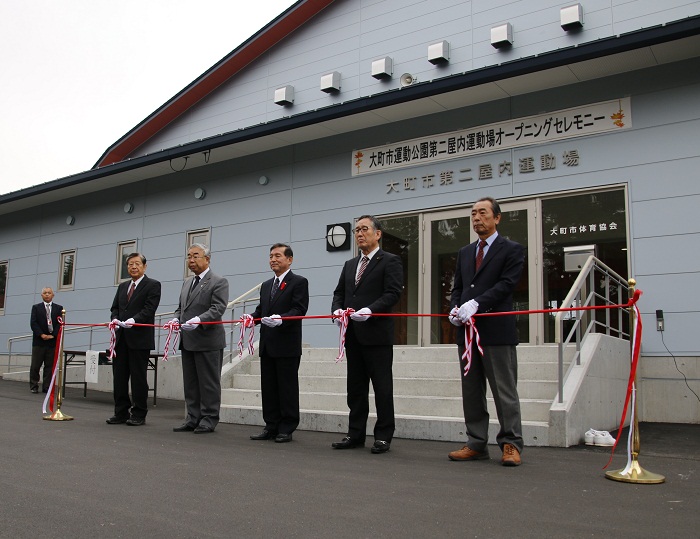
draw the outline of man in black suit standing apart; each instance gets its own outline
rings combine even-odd
[[[202,244],[196,243],[189,248],[187,256],[188,267],[195,275],[184,281],[174,320],[180,321],[182,330],[180,347],[182,354],[183,383],[187,414],[185,423],[172,429],[176,432],[192,431],[196,434],[212,433],[219,421],[221,398],[221,372],[223,361],[223,350],[226,345],[225,329],[222,324],[202,324],[202,322],[212,322],[221,321],[228,304],[229,284],[226,279],[213,273],[210,269],[210,249]]]
[[[32,330],[32,351],[30,371],[30,391],[37,394],[40,377],[39,372],[43,364],[43,375],[42,390],[45,394],[48,390],[53,372],[54,358],[59,327],[58,318],[61,314],[63,307],[52,302],[54,295],[52,288],[46,287],[41,290],[42,302],[32,306],[30,317],[30,326]]]
[[[516,347],[518,340],[515,315],[504,315],[491,317],[477,317],[476,324],[483,350],[483,357],[479,352],[474,338],[471,365],[467,375],[462,377],[463,407],[468,438],[467,443],[462,449],[449,453],[449,459],[458,461],[489,459],[487,446],[489,423],[486,396],[486,379],[493,394],[500,427],[496,440],[502,452],[502,464],[506,466],[520,466],[523,446],[520,405],[517,389],[517,358]],[[477,313],[513,311],[513,293],[521,278],[524,262],[524,250],[521,245],[498,235],[497,228],[501,218],[501,210],[496,200],[487,196],[477,201],[471,210],[472,226],[479,237],[477,241],[459,250],[451,299],[452,310],[449,316],[450,322],[461,328]],[[465,330],[458,330],[457,342],[462,376],[466,361],[462,359],[465,349]]]
[[[393,359],[394,323],[392,316],[371,316],[375,313],[389,313],[400,298],[403,285],[403,272],[400,258],[379,248],[382,231],[380,222],[372,216],[364,215],[356,223],[355,234],[357,245],[362,254],[345,263],[333,296],[332,307],[334,316],[339,316],[342,311],[349,308],[355,309],[347,328],[345,347],[347,355],[347,402],[350,409],[348,435],[340,441],[332,444],[334,449],[347,449],[364,446],[369,408],[369,383],[371,379],[374,388],[377,419],[374,429],[374,443],[371,453],[384,453],[389,450],[395,428],[392,367]]]
[[[254,440],[265,440],[274,438],[275,442],[282,443],[292,441],[292,434],[299,424],[299,393],[298,372],[302,350],[302,320],[281,320],[285,317],[304,316],[307,312],[309,300],[308,283],[307,279],[289,270],[293,260],[293,251],[287,244],[277,243],[270,248],[269,264],[276,277],[262,283],[260,291],[260,303],[252,315],[246,315],[256,319],[261,318],[260,349],[262,406],[265,428],[260,434],[249,436]]]
[[[105,421],[109,424],[125,423],[131,426],[139,426],[145,424],[148,394],[147,369],[150,351],[155,348],[154,327],[136,326],[132,324],[154,324],[156,310],[159,306],[161,294],[161,283],[145,275],[147,259],[140,253],[132,253],[127,256],[126,263],[131,280],[123,282],[118,286],[111,308],[110,318],[118,324],[119,328],[116,332],[115,357],[112,364],[113,380],[113,391],[115,406],[114,415]],[[129,396],[129,379],[131,379],[131,390],[133,403]]]

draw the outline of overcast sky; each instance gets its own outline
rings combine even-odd
[[[89,170],[109,146],[206,70],[294,3],[295,0],[45,0],[1,0],[0,5],[0,63],[2,70],[0,89],[0,195]]]

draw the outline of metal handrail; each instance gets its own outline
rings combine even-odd
[[[629,331],[624,331],[622,322],[628,318],[627,307],[619,307],[615,309],[604,309],[604,322],[597,320],[595,313],[600,311],[587,311],[557,312],[555,319],[555,341],[558,345],[558,402],[563,403],[564,371],[564,354],[566,347],[575,342],[575,353],[570,366],[580,365],[580,355],[582,342],[592,332],[615,336],[625,339],[630,339]],[[618,274],[603,262],[594,256],[589,256],[566,297],[559,307],[563,309],[590,306],[621,305],[627,302],[628,288],[628,280]],[[572,326],[564,338],[566,321],[574,320]]]
[[[259,291],[262,283],[259,284],[236,298],[228,302],[226,309],[231,311],[231,320],[237,319],[234,314],[236,309],[242,305],[244,313],[246,308],[250,303],[259,302]],[[32,339],[33,334],[27,334],[8,338],[8,361],[6,366],[8,373],[12,371],[12,346],[14,342]],[[89,340],[88,349],[92,349],[93,339],[93,333],[95,326],[77,326],[66,328],[65,333],[89,330]],[[162,326],[165,318],[174,316],[175,310],[166,312],[156,313],[155,318],[157,325]],[[228,356],[229,361],[233,356],[233,352],[234,340],[233,336],[234,328],[240,325],[238,322],[231,325],[229,336],[230,337]],[[156,349],[160,351],[160,332],[157,332]],[[103,327],[98,328],[103,330]]]

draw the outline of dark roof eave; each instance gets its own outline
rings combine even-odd
[[[171,148],[147,155],[123,161],[43,184],[0,196],[0,205],[55,190],[64,188],[193,154],[286,131],[414,100],[552,68],[636,49],[700,34],[700,15],[672,23],[551,52],[436,80],[386,92],[315,110]]]

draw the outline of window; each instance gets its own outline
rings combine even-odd
[[[186,252],[193,244],[197,243],[205,245],[210,248],[211,229],[201,229],[199,230],[190,231],[187,233],[187,237]],[[187,266],[187,261],[185,256],[184,266],[185,264],[185,278],[193,275]]]
[[[59,280],[58,290],[72,290],[74,285],[75,266],[76,250],[71,250],[69,251],[64,251],[60,253]]]
[[[137,251],[136,250],[137,241],[133,240],[118,243],[117,250],[115,280],[116,285],[130,278],[129,274],[127,270],[126,257],[130,254]]]
[[[0,315],[4,315],[5,309],[6,288],[8,271],[8,262],[3,260],[0,264]]]

